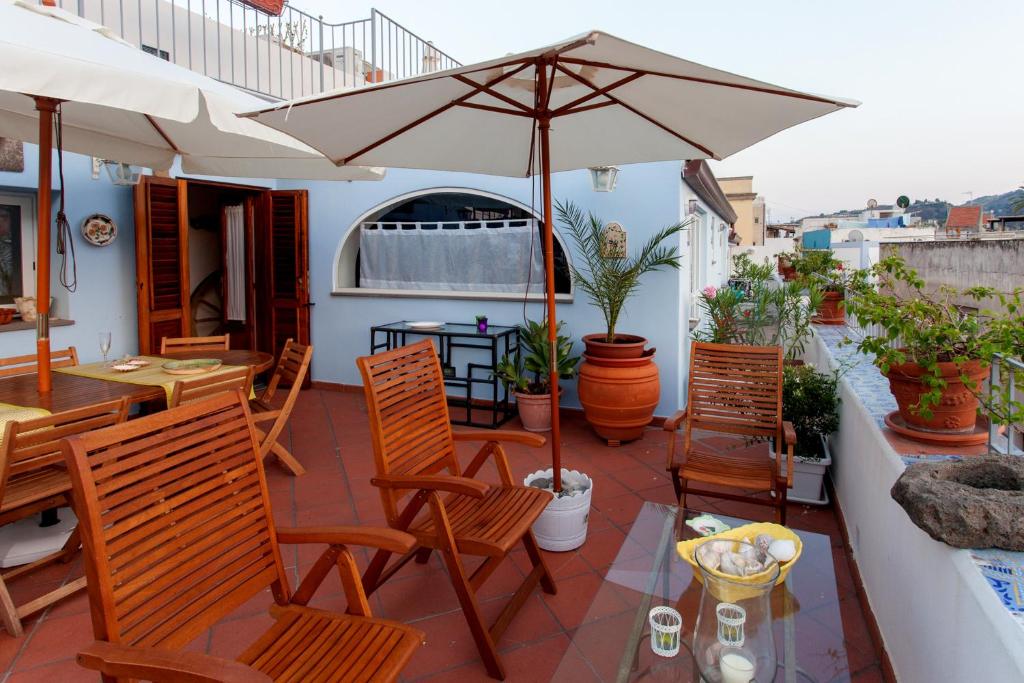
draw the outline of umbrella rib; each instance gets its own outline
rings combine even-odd
[[[361,149],[355,153],[344,158],[341,164],[347,164],[378,147],[448,110],[464,102],[485,88],[490,87],[515,75],[528,67],[531,63],[527,62],[513,70],[500,75],[483,84],[478,84],[469,92],[461,96],[405,125]]]
[[[523,112],[532,116],[534,112],[531,108],[514,99],[494,90],[489,87],[483,87],[481,91],[519,109]],[[481,84],[460,74],[456,74],[452,78],[472,87],[479,87]]]
[[[456,106],[481,110],[500,114],[530,118],[533,118],[533,114],[529,112],[476,103],[466,102],[460,102]]]
[[[151,126],[175,153],[182,154],[181,150],[177,147],[173,141],[148,113],[144,115],[144,116]]]
[[[649,115],[622,101],[610,93],[604,93],[602,94],[616,104],[653,124],[682,141],[715,159],[720,158],[706,147],[690,139],[655,119]],[[574,73],[560,64],[556,64],[556,68],[566,74],[594,90],[599,90],[596,86],[583,77]]]
[[[619,80],[581,97],[558,108],[551,112],[552,117],[556,117],[568,113],[576,113],[572,111],[576,107],[633,81],[645,75],[641,72],[633,72],[633,73]]]
[[[560,57],[560,61],[567,63],[611,69],[621,71],[634,71],[642,74],[731,88],[740,89],[786,97],[811,101],[845,107],[856,106],[824,97],[798,92],[769,87],[748,85],[706,78],[646,70],[635,70],[629,67],[607,63],[568,57]]]
[[[592,110],[616,105],[617,103],[611,100],[607,100],[601,102],[577,107],[571,110],[564,111],[556,116],[561,117],[581,113]],[[553,117],[557,115],[552,114]]]

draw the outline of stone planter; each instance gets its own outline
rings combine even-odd
[[[524,429],[531,432],[545,432],[551,430],[551,394],[532,394],[515,392],[519,415]]]
[[[585,474],[574,470],[561,469],[563,487],[575,484],[587,484],[587,489],[581,493],[562,497],[553,497],[551,502],[533,525],[532,529],[540,549],[557,552],[573,550],[581,546],[586,539],[593,488],[593,480]],[[553,468],[532,472],[524,478],[524,485],[530,486],[531,482],[540,477],[551,478],[553,474]]]

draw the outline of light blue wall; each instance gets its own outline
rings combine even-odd
[[[522,321],[523,303],[331,295],[335,256],[342,238],[363,213],[401,194],[436,187],[469,187],[494,193],[531,205],[531,181],[523,179],[392,169],[381,182],[325,183],[278,181],[278,188],[308,188],[310,193],[310,259],[313,308],[314,380],[360,385],[355,358],[368,352],[370,326],[400,320],[472,321],[477,314],[487,314],[492,324],[515,324]],[[571,200],[607,221],[617,220],[627,228],[630,250],[636,248],[659,228],[677,221],[680,215],[680,163],[670,162],[623,166],[616,189],[610,193],[592,192],[588,171],[560,173],[553,178],[553,194],[558,199]],[[680,377],[676,354],[680,309],[678,272],[666,271],[647,276],[637,296],[628,303],[618,330],[643,335],[658,349],[657,361],[661,370],[662,397],[657,413],[666,414],[677,408]],[[559,304],[559,318],[565,321],[574,339],[604,329],[601,314],[579,293],[573,303]],[[563,382],[566,405],[578,405],[574,382]],[[542,317],[542,303],[529,303],[526,316],[536,319]]]
[[[59,285],[56,273],[58,262],[54,253],[51,292],[57,298],[55,315],[75,320],[74,326],[51,327],[51,347],[55,349],[75,345],[83,362],[99,359],[98,333],[103,330],[112,332],[112,354],[122,354],[137,351],[137,323],[135,285],[134,226],[132,188],[113,186],[104,171],[96,181],[91,178],[91,161],[89,157],[69,153],[64,155],[65,207],[74,237],[77,260],[78,289],[70,294]],[[0,192],[29,192],[34,196],[37,188],[38,154],[36,145],[25,144],[25,170],[21,173],[0,172]],[[93,213],[103,213],[111,217],[118,226],[118,237],[111,245],[101,248],[87,244],[81,236],[80,227],[84,218]],[[35,353],[35,329],[0,333],[0,357]],[[53,211],[56,216],[58,179],[56,159],[54,154],[52,185],[55,189]]]

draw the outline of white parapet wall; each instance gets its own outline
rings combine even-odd
[[[936,541],[917,527],[890,495],[890,489],[907,465],[882,435],[877,409],[886,402],[884,382],[867,374],[868,368],[849,372],[841,383],[841,427],[832,444],[833,458],[832,474],[838,499],[867,596],[898,680],[910,683],[989,681],[999,682],[1024,681],[1024,626],[1005,608],[972,559],[970,551],[957,549]],[[806,361],[822,369],[834,366],[833,352],[819,334],[806,353]]]

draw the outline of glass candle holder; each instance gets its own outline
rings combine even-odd
[[[677,655],[680,649],[680,635],[682,624],[682,618],[679,612],[668,606],[659,606],[651,609],[649,615],[649,620],[651,628],[651,646],[654,653],[659,656],[666,657],[673,657]]]
[[[486,317],[477,319],[477,328],[479,333],[483,334],[487,333],[488,327],[488,321]]]

